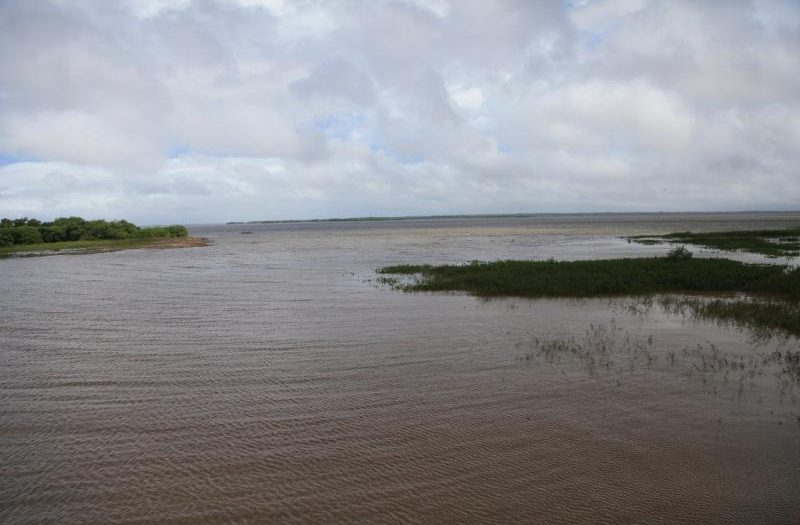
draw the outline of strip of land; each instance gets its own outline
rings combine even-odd
[[[204,237],[176,237],[172,238],[142,238],[120,239],[86,240],[56,242],[48,243],[24,244],[0,247],[0,258],[19,257],[33,257],[54,255],[99,253],[135,249],[163,249],[207,246],[210,242]]]
[[[585,297],[639,295],[676,292],[715,293],[740,292],[785,300],[800,300],[800,268],[791,270],[784,266],[748,264],[726,259],[696,259],[676,260],[662,258],[648,258],[576,261],[518,261],[476,262],[466,265],[407,265],[389,266],[378,270],[382,274],[419,274],[420,279],[403,287],[408,291],[464,291],[481,297],[504,296],[535,297]]]

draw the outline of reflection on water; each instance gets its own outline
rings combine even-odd
[[[634,310],[622,300],[482,300],[458,294],[402,294],[375,283],[375,267],[405,262],[457,262],[503,258],[586,258],[662,253],[668,248],[628,245],[618,235],[683,230],[782,227],[800,216],[584,217],[439,222],[221,226],[194,229],[215,242],[207,248],[0,261],[0,521],[12,523],[298,523],[405,522],[678,523],[791,523],[800,520],[800,403],[788,356],[798,351],[797,339],[753,339],[749,332],[684,318],[656,307]]]

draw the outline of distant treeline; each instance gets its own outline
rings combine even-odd
[[[0,222],[0,246],[9,246],[19,244],[31,244],[86,240],[126,239],[135,238],[157,238],[184,237],[188,235],[188,231],[185,226],[177,225],[158,227],[139,227],[125,220],[112,221],[98,220],[87,221],[80,217],[57,218],[51,222],[43,222],[36,219],[23,218],[15,219],[3,218]]]

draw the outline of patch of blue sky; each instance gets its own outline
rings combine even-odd
[[[396,159],[400,164],[409,165],[413,164],[417,164],[425,162],[426,158],[422,155],[418,154],[396,154],[391,156]]]
[[[190,154],[192,150],[188,145],[182,144],[176,144],[171,147],[169,151],[169,158],[176,158],[184,157]]]
[[[596,31],[582,30],[578,32],[578,35],[580,40],[587,49],[594,49],[600,46],[606,38],[608,34],[612,30],[608,29],[602,29],[604,30]]]
[[[405,153],[388,148],[380,142],[373,142],[368,143],[368,146],[372,152],[379,154],[401,165],[409,165],[418,164],[426,161],[426,157],[420,154]]]
[[[351,138],[354,133],[364,127],[366,119],[362,114],[354,113],[352,114],[341,114],[320,116],[313,121],[313,128],[319,131],[329,138],[347,139]]]
[[[578,32],[578,36],[583,44],[588,48],[593,49],[598,47],[616,32],[620,30],[625,22],[621,19],[610,19],[589,29],[583,28]]]
[[[347,114],[335,114],[320,116],[313,120],[311,124],[302,125],[297,127],[298,132],[312,130],[322,133],[327,137],[343,140],[356,140],[366,145],[373,152],[381,155],[401,164],[416,164],[426,161],[423,155],[401,153],[383,143],[381,139],[367,132],[367,117],[359,113],[351,113]]]
[[[582,7],[591,2],[591,0],[562,0],[562,4],[568,8],[573,9]]]
[[[41,159],[35,157],[31,157],[8,154],[0,152],[0,166],[3,166],[20,163],[37,162],[41,162]]]
[[[636,150],[633,139],[620,135],[616,136],[612,135],[612,136],[607,137],[607,146],[606,153],[608,157],[620,160],[625,160],[632,159]]]

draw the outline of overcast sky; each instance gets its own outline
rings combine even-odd
[[[800,208],[800,1],[512,0],[0,0],[0,216],[124,218],[147,223],[423,214],[599,211],[780,210]]]

